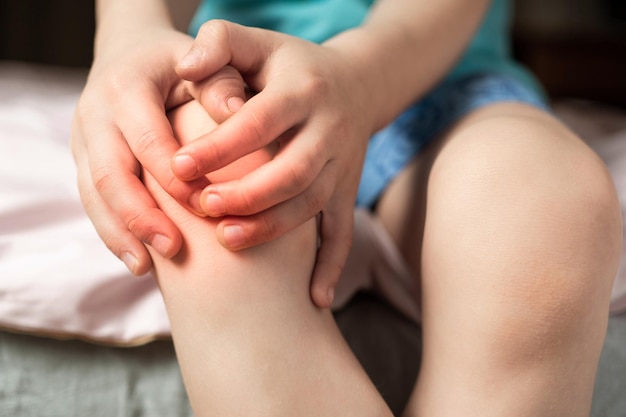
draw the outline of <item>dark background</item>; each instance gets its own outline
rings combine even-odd
[[[519,59],[534,71],[553,98],[570,97],[596,100],[626,106],[626,0],[517,0],[516,5],[516,19],[514,27],[514,50]],[[73,67],[88,67],[91,63],[94,26],[94,6],[92,1],[80,0],[0,0],[0,60],[17,60]]]
[[[94,16],[94,2],[87,0],[0,0],[0,60],[18,60],[64,66],[81,67],[89,67],[92,57],[92,50],[95,21]]]
[[[514,27],[514,50],[518,58],[534,71],[553,97],[557,98],[562,96],[592,99],[626,106],[626,0],[516,0],[516,19]]]

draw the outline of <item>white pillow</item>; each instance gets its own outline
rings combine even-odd
[[[73,111],[86,78],[85,71],[72,71],[5,63],[0,66],[0,328],[63,337],[76,337],[116,344],[139,344],[155,338],[169,336],[169,325],[161,296],[150,276],[134,278],[101,242],[83,210],[77,192],[75,166],[69,150],[70,123]]]

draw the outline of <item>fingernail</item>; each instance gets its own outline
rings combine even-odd
[[[223,236],[226,246],[230,248],[236,248],[242,246],[244,240],[244,236],[242,228],[238,225],[228,225],[224,227]]]
[[[134,274],[138,263],[138,258],[131,253],[129,252],[125,252],[120,255],[120,259],[122,260],[129,271]]]
[[[178,66],[182,68],[190,68],[196,66],[198,62],[201,58],[201,52],[197,49],[193,48],[178,62]]]
[[[198,172],[198,167],[194,159],[189,155],[185,154],[175,155],[172,162],[172,167],[176,175],[186,179],[195,177]]]
[[[218,217],[226,214],[226,210],[224,202],[222,197],[215,193],[209,193],[203,202],[205,203],[203,209],[207,214],[211,216]]]
[[[168,257],[168,254],[171,248],[171,239],[164,235],[160,234],[156,234],[152,239],[150,245],[160,254],[164,257]]]
[[[233,113],[237,112],[243,106],[245,102],[242,98],[237,96],[232,96],[234,97],[230,97],[227,101],[227,106],[229,110]]]

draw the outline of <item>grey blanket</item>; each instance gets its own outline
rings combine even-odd
[[[0,332],[0,417],[192,417],[180,375],[171,341],[161,341],[134,348],[117,348],[94,345],[78,341],[60,341]],[[400,414],[410,392],[419,367],[420,345],[419,328],[374,297],[360,294],[347,308],[337,313],[337,320],[346,338],[368,373],[396,415]],[[592,417],[626,417],[626,316],[615,316],[610,319],[607,337],[601,359],[595,388]]]

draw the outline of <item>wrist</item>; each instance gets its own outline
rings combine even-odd
[[[146,35],[150,31],[156,29],[175,29],[167,6],[162,0],[137,0],[133,1],[121,0],[99,0],[96,6],[96,34],[94,44],[94,56],[97,57],[109,50],[114,50],[121,44],[131,42]]]
[[[328,40],[324,45],[338,51],[351,65],[358,92],[363,92],[361,99],[366,103],[367,118],[372,122],[372,132],[381,129],[394,119],[410,102],[411,98],[398,75],[386,55],[389,48],[376,34],[362,28],[355,28],[342,33]]]

